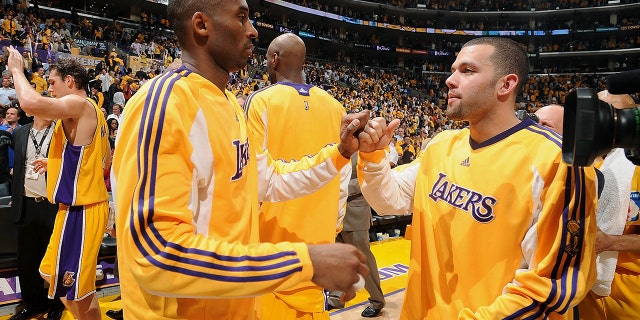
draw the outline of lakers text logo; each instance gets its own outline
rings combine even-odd
[[[236,181],[242,177],[244,167],[248,164],[249,158],[249,146],[248,142],[241,143],[239,140],[233,140],[233,144],[236,149],[236,172],[230,181]]]
[[[438,179],[432,188],[429,197],[436,202],[441,200],[452,206],[470,213],[473,218],[479,222],[484,223],[489,223],[495,218],[494,211],[494,207],[497,202],[496,198],[489,196],[485,196],[478,192],[457,185],[446,179],[447,175],[443,173],[439,173]]]

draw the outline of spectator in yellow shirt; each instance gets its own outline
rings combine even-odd
[[[11,37],[15,36],[16,32],[16,23],[13,19],[13,16],[10,12],[3,21],[2,26],[3,34],[7,37],[11,38]]]
[[[36,86],[36,91],[41,94],[42,94],[48,90],[48,84],[46,80],[44,78],[44,68],[41,67],[37,69],[37,70],[32,76],[31,82],[35,84]]]

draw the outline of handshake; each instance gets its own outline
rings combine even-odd
[[[400,119],[396,119],[387,124],[385,119],[381,117],[370,119],[370,111],[366,110],[365,111],[345,115],[342,119],[341,130],[341,140],[338,148],[341,154],[346,158],[350,158],[352,154],[357,151],[366,152],[372,152],[378,150],[383,150],[389,145],[393,138],[393,133],[400,123]]]
[[[312,281],[321,287],[330,290],[337,290],[344,293],[341,299],[343,302],[354,298],[357,290],[362,288],[362,277],[368,275],[369,271],[366,265],[366,256],[353,246],[339,243],[331,244],[309,245],[308,248],[314,271]],[[394,120],[387,125],[385,119],[381,118],[370,119],[370,111],[348,114],[343,117],[341,123],[339,151],[348,160],[356,151],[369,152],[385,149],[389,144],[393,136],[393,132],[399,124],[401,120]]]

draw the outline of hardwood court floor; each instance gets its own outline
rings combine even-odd
[[[379,316],[375,318],[365,318],[361,316],[361,313],[368,304],[368,294],[365,290],[361,290],[352,301],[348,302],[344,309],[330,311],[331,320],[373,319],[384,320],[394,320],[399,319],[400,311],[403,301],[407,279],[407,272],[409,264],[410,245],[410,241],[400,238],[371,243],[371,249],[376,258],[381,280],[381,287],[386,299],[386,305]]]
[[[396,238],[373,243],[371,244],[371,248],[376,258],[381,279],[381,286],[386,298],[386,306],[380,315],[372,319],[385,320],[398,319],[403,300],[406,284],[409,261],[410,241],[400,238]],[[331,320],[371,319],[361,317],[362,310],[367,306],[368,300],[368,294],[364,289],[357,293],[356,297],[347,303],[344,309],[330,311]],[[108,320],[111,319],[104,314],[108,310],[116,310],[121,308],[121,301],[118,294],[105,296],[99,299],[102,313],[102,320]],[[70,312],[65,311],[61,320],[74,320]],[[11,314],[4,316],[0,316],[0,320],[8,320],[13,312]],[[33,318],[41,320],[46,318],[44,316],[37,318]]]

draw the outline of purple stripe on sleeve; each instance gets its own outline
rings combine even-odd
[[[131,230],[137,230],[136,224],[142,232],[135,232],[131,234],[136,247],[147,260],[160,268],[186,274],[192,274],[200,277],[222,281],[265,281],[285,277],[295,272],[299,272],[302,268],[296,265],[300,263],[296,253],[291,251],[262,256],[241,256],[237,257],[220,255],[214,252],[182,247],[177,244],[166,241],[158,231],[153,224],[155,188],[155,179],[157,172],[157,157],[159,145],[163,130],[163,124],[170,92],[174,85],[181,77],[171,72],[155,79],[147,95],[138,137],[142,148],[138,149],[140,184],[139,198],[133,200],[131,226]],[[187,268],[174,266],[160,262],[154,257],[158,255],[170,260],[195,266],[200,266],[215,270],[238,271],[241,275],[243,271],[261,271],[276,270],[290,265],[291,269],[266,276],[240,276],[235,277],[223,276],[210,272],[197,272]],[[152,239],[156,239],[160,245],[173,248],[181,252],[193,255],[199,255],[208,260],[213,257],[222,261],[266,261],[292,257],[283,261],[276,261],[272,264],[260,266],[242,266],[229,268],[218,264],[175,255],[163,252]],[[150,142],[155,139],[152,151]],[[148,212],[145,220],[145,205]],[[137,206],[137,213],[133,210],[134,206]],[[148,187],[148,197],[145,197]],[[161,99],[161,92],[165,93]],[[151,250],[148,252],[146,246]],[[157,114],[158,120],[155,120]]]

